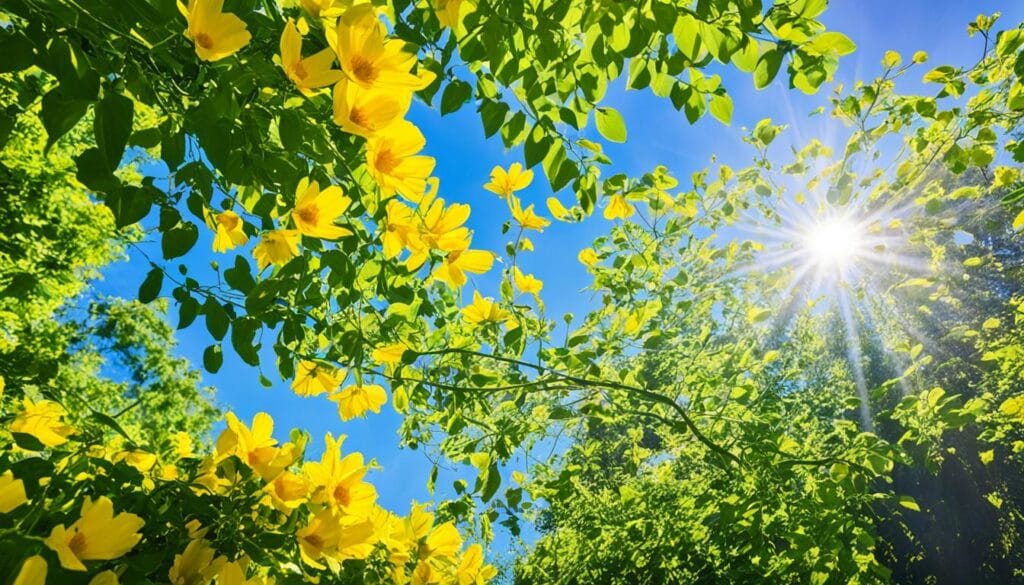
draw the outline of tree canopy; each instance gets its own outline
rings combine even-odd
[[[142,0],[133,2],[11,0],[1,9],[0,216],[0,546],[0,578],[14,582],[151,583],[483,583],[499,576],[520,583],[987,582],[1021,580],[1023,407],[1019,228],[1023,226],[1024,29],[981,14],[967,29],[983,46],[976,63],[932,66],[926,54],[883,54],[876,78],[834,89],[817,115],[833,116],[848,128],[840,151],[815,138],[798,145],[784,126],[767,118],[742,132],[752,163],[738,169],[717,162],[687,178],[661,164],[636,177],[621,172],[604,147],[630,139],[624,116],[602,100],[613,82],[667,99],[691,124],[707,114],[728,125],[735,107],[719,72],[728,68],[763,89],[780,75],[792,90],[812,94],[831,81],[855,42],[820,23],[826,0],[651,0],[640,3],[555,1]],[[344,436],[275,433],[271,413],[244,420],[219,410],[199,371],[175,353],[175,330],[206,340],[201,367],[212,374],[235,358],[304,396],[329,398],[343,422],[392,408],[403,416],[398,441],[439,461],[423,481],[433,493],[442,462],[462,466],[453,497],[394,511],[379,506],[371,461],[344,446]],[[482,188],[507,202],[505,250],[483,250],[467,225],[471,204],[446,201],[426,136],[407,118],[410,108],[433,107],[442,116],[473,106],[484,136],[522,153],[522,163],[496,168]],[[533,233],[579,222],[603,222],[607,230],[580,252],[596,305],[582,315],[545,313],[543,282],[529,272]],[[129,249],[149,262],[134,300],[100,295],[89,283]],[[541,533],[512,567],[495,567],[488,547],[499,529],[519,537],[526,521]],[[518,194],[542,175],[551,191],[544,212]],[[931,93],[903,95],[897,85],[906,76],[922,76]],[[500,272],[492,291],[473,279]],[[319,459],[305,455],[312,440],[324,446]],[[203,262],[208,233],[215,262]]]

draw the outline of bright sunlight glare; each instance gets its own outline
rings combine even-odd
[[[803,247],[813,261],[821,268],[837,267],[841,268],[856,256],[858,251],[863,246],[863,235],[857,225],[843,218],[831,218],[810,227],[803,241]]]

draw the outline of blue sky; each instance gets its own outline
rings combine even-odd
[[[732,125],[728,128],[708,116],[691,126],[670,104],[646,91],[624,91],[621,79],[611,89],[604,103],[624,113],[629,133],[629,143],[606,147],[614,163],[611,171],[639,175],[663,163],[686,185],[690,174],[708,165],[713,153],[719,161],[738,167],[749,162],[752,154],[741,140],[741,127],[751,127],[765,116],[791,126],[774,147],[777,152],[815,137],[828,144],[846,135],[825,115],[807,117],[818,106],[828,107],[828,88],[811,97],[786,87],[784,75],[763,91],[755,91],[750,76],[713,66],[708,73],[721,73],[735,106]],[[278,380],[272,364],[264,369],[275,385],[267,390],[259,384],[257,371],[241,362],[230,349],[226,349],[224,367],[215,375],[206,374],[205,381],[216,387],[219,404],[249,421],[257,411],[269,412],[277,422],[276,435],[283,440],[292,427],[306,428],[314,437],[308,454],[318,458],[325,432],[349,435],[344,447],[374,457],[383,469],[370,476],[379,489],[381,504],[401,513],[407,510],[411,500],[430,500],[425,484],[431,465],[422,452],[398,449],[397,429],[401,419],[388,405],[380,415],[342,423],[333,404],[323,397],[301,399],[290,391],[288,382]],[[848,83],[878,75],[884,50],[898,50],[908,61],[913,51],[924,50],[930,54],[930,62],[898,87],[905,92],[935,92],[917,82],[925,71],[940,64],[971,65],[982,52],[981,38],[967,39],[966,26],[978,13],[1000,11],[1004,14],[996,29],[1010,28],[1024,18],[1024,2],[909,0],[834,0],[822,18],[829,29],[847,33],[858,45],[857,52],[843,59],[835,81]],[[477,112],[470,106],[441,119],[438,112],[417,104],[409,116],[427,135],[427,153],[436,156],[442,196],[450,202],[466,202],[474,208],[468,224],[475,230],[474,247],[501,251],[508,237],[500,234],[500,224],[510,217],[504,202],[482,189],[492,167],[522,160],[521,148],[506,151],[497,137],[485,141]],[[586,272],[576,260],[577,252],[609,227],[599,213],[579,225],[555,224],[541,234],[531,234],[537,251],[520,258],[522,268],[545,281],[544,295],[549,317],[557,319],[567,310],[581,315],[591,303],[590,295],[581,290],[589,283]],[[148,269],[146,261],[134,256],[109,268],[99,288],[102,293],[134,297]],[[200,365],[203,350],[212,340],[199,322],[179,334],[179,353]],[[524,203],[534,203],[546,215],[545,200],[551,193],[540,167],[533,185],[522,193]],[[197,247],[185,260],[201,276],[209,259],[210,234],[203,234]],[[474,283],[485,295],[498,296],[494,276],[477,280],[462,292],[467,298]],[[450,491],[450,481],[438,483],[441,495]],[[569,205],[572,194],[562,192],[561,201]],[[160,256],[157,244],[148,244],[156,258]],[[172,323],[176,321],[176,309],[172,308]],[[274,364],[269,352],[265,363]]]

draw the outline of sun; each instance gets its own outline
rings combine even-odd
[[[820,269],[844,269],[864,250],[865,236],[861,227],[854,222],[842,217],[831,217],[807,226],[801,245],[808,261],[814,264]]]

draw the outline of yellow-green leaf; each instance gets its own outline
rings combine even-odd
[[[606,139],[610,141],[622,143],[626,141],[627,137],[627,132],[624,120],[621,114],[613,108],[601,106],[595,109],[595,122],[599,133]]]

